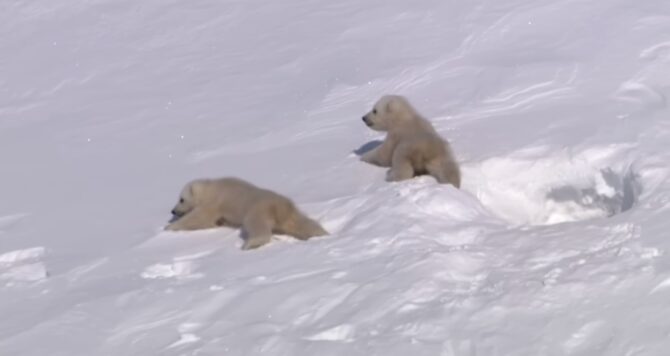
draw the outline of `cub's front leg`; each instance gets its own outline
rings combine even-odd
[[[375,165],[385,167],[389,167],[391,164],[391,160],[395,144],[395,140],[387,136],[387,138],[377,147],[372,150],[367,152],[359,157],[363,161]]]
[[[244,219],[242,226],[245,241],[242,247],[243,250],[255,249],[268,243],[271,241],[274,224],[266,207],[261,205],[252,208]]]
[[[393,153],[391,168],[387,171],[386,180],[390,182],[394,182],[401,181],[413,178],[415,171],[410,159],[411,149],[406,145],[399,145]]]
[[[203,209],[196,208],[165,227],[165,230],[174,231],[194,230],[214,228],[217,227],[217,219],[213,215],[209,214]]]

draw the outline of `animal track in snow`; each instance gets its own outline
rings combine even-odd
[[[667,107],[667,99],[663,92],[648,84],[631,81],[622,84],[614,96],[619,99],[637,104],[644,108],[657,109],[662,109]]]
[[[4,231],[13,226],[26,217],[29,214],[12,214],[14,215],[9,215],[1,217],[0,218],[0,234],[1,236],[4,232]]]
[[[33,282],[41,280],[49,276],[43,263],[40,261],[45,252],[44,247],[34,247],[26,249],[12,251],[0,254],[0,280],[5,280],[9,281],[6,285],[12,285],[16,282]]]
[[[200,326],[200,324],[194,323],[184,323],[179,325],[177,329],[180,334],[180,339],[168,346],[168,349],[174,348],[179,346],[196,342],[201,338],[194,333]]]
[[[200,252],[174,257],[171,263],[159,263],[146,267],[141,274],[141,277],[147,279],[165,279],[169,278],[182,279],[195,279],[203,277],[203,274],[199,273],[194,273],[198,266],[199,265],[193,261],[209,255],[213,252],[211,251],[204,251]]]
[[[181,279],[192,279],[201,278],[203,274],[195,273],[194,272],[197,268],[197,264],[191,261],[183,261],[175,260],[171,263],[160,263],[149,266],[141,273],[141,277],[147,279],[166,279],[170,278]]]
[[[160,263],[152,265],[146,268],[141,275],[144,279],[161,279],[174,278],[178,279],[197,278],[200,276],[192,274],[196,267],[191,261],[175,261],[171,263],[164,264]]]
[[[605,343],[612,337],[611,328],[607,326],[606,322],[600,320],[596,320],[587,323],[571,334],[569,338],[563,343],[563,347],[566,353],[569,354],[581,353],[582,349],[590,347],[595,343]]]
[[[670,277],[665,279],[656,285],[650,292],[650,294],[651,294],[670,288]]]
[[[336,341],[349,342],[353,341],[353,337],[354,327],[348,324],[343,324],[322,331],[318,333],[311,336],[305,338],[305,339],[315,341]]]
[[[670,42],[663,42],[655,45],[651,46],[644,50],[640,54],[640,58],[647,60],[654,60],[660,57],[665,58],[670,57]]]

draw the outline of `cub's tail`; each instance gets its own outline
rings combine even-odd
[[[320,224],[320,223],[308,217],[301,212],[297,211],[294,217],[291,231],[289,231],[290,234],[298,239],[302,240],[306,240],[312,237],[328,235],[329,234]]]

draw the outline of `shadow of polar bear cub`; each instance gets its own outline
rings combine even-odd
[[[439,136],[429,121],[424,118],[416,111],[405,97],[397,95],[385,95],[376,102],[372,110],[361,118],[367,126],[376,131],[386,132],[387,136],[379,146],[361,155],[360,159],[365,162],[384,167],[390,167],[387,173],[386,181],[399,181],[409,179],[419,175],[428,174],[432,176],[440,183],[448,183],[460,189],[461,179],[460,170],[448,142]]]
[[[242,236],[245,241],[241,249],[245,250],[257,248],[269,242],[273,233],[289,235],[301,240],[306,240],[312,237],[325,235],[329,233],[317,222],[311,219],[301,212],[290,199],[272,191],[260,188],[238,178],[227,177],[216,179],[200,179],[189,182],[182,190],[179,201],[171,212],[177,218],[164,229],[173,231],[206,229],[221,226],[242,227]]]

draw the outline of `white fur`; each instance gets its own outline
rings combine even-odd
[[[259,188],[240,179],[227,177],[216,179],[201,179],[190,182],[184,187],[180,195],[180,200],[171,212],[179,218],[167,226],[166,230],[192,230],[213,228],[219,226],[242,227],[245,242],[242,249],[250,249],[259,247],[269,242],[273,233],[285,234],[303,240],[316,236],[328,234],[319,223],[309,218],[300,211],[290,199],[269,190]]]
[[[387,174],[387,181],[398,181],[412,178],[417,175],[428,174],[434,177],[438,182],[452,184],[459,189],[461,181],[460,170],[449,144],[436,132],[431,123],[420,115],[410,104],[406,98],[396,95],[387,95],[379,99],[370,112],[363,116],[363,120],[372,130],[386,132],[387,136],[381,145],[361,156],[361,160],[376,165],[390,168]]]

